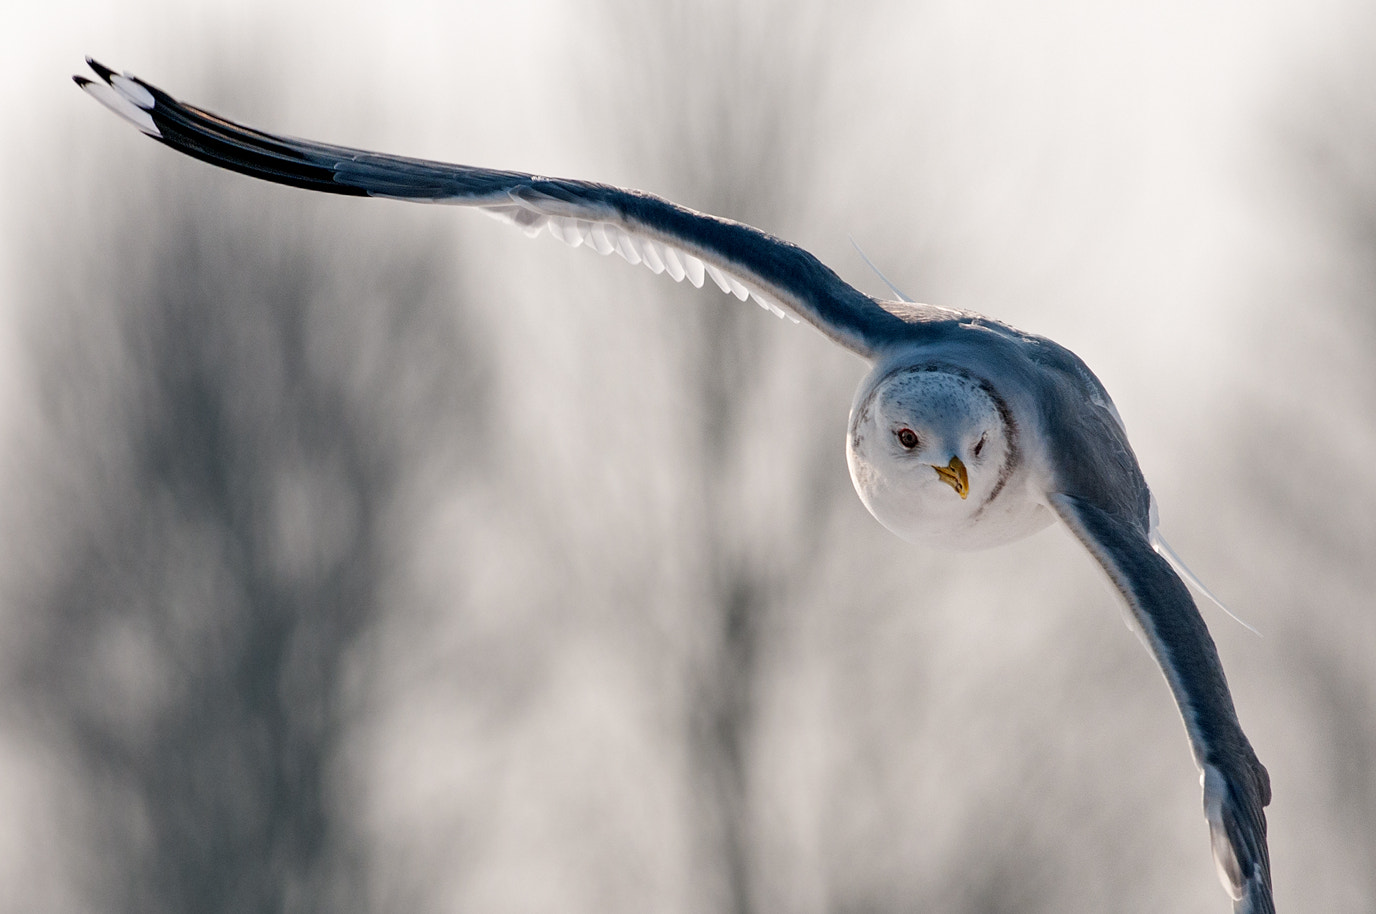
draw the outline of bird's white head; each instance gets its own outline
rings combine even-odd
[[[846,453],[853,483],[863,503],[880,523],[904,540],[946,548],[979,548],[1010,537],[997,535],[1003,511],[995,511],[992,524],[981,523],[992,502],[1003,493],[1016,466],[1016,430],[988,385],[962,371],[933,365],[913,365],[887,370],[881,367],[860,386],[851,413]]]

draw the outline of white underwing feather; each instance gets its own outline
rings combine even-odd
[[[777,303],[761,291],[756,289],[751,289],[750,294],[759,305],[776,316],[781,318],[786,317],[794,323],[800,323],[799,319],[791,313],[787,312]]]
[[[680,259],[679,252],[674,248],[666,244],[664,247],[664,260],[667,271],[672,278],[676,281],[681,281],[686,277],[686,272],[683,264]]]
[[[685,274],[694,287],[701,288],[705,278],[705,266],[702,260],[686,252],[681,255],[685,270]]]
[[[662,273],[666,270],[665,262],[662,256],[662,249],[658,243],[652,240],[646,239],[642,244],[643,263],[657,275]]]
[[[730,292],[742,301],[746,301],[750,293],[747,287],[732,275],[728,273],[724,277],[728,285]]]
[[[730,293],[730,288],[722,272],[716,266],[707,263],[705,266],[707,274],[724,293]]]
[[[575,231],[571,220],[559,217],[551,217],[547,223],[547,228],[550,234],[557,239],[576,248],[581,244],[581,238]]]
[[[635,240],[623,230],[616,229],[615,250],[628,262],[633,265],[640,263],[641,257]]]
[[[778,317],[787,317],[795,323],[800,321],[769,296],[721,267],[658,240],[636,236],[614,223],[548,214],[530,208],[529,202],[483,206],[482,211],[493,217],[518,227],[530,238],[546,231],[555,238],[573,247],[586,246],[605,256],[615,252],[632,264],[642,264],[658,275],[666,273],[676,281],[687,279],[700,289],[708,276],[725,293],[733,295],[741,301],[753,300],[761,307]]]
[[[609,254],[615,248],[609,232],[610,227],[606,223],[596,222],[591,224],[590,231],[590,242],[597,252],[604,255]]]

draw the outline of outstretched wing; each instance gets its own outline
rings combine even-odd
[[[99,81],[73,77],[84,90],[149,136],[187,155],[258,178],[317,191],[474,206],[520,227],[533,237],[543,230],[573,246],[586,245],[604,254],[616,252],[627,260],[701,287],[706,277],[742,300],[752,298],[774,313],[804,319],[838,343],[867,358],[915,329],[848,284],[805,250],[747,225],[690,210],[652,195],[599,184],[408,158],[284,137],[246,127],[177,100],[161,90],[130,75],[121,75],[87,58]]]
[[[1167,561],[1151,547],[1148,531],[1081,498],[1060,494],[1049,497],[1053,508],[1101,564],[1120,591],[1164,673],[1184,719],[1196,762],[1202,772],[1203,803],[1219,877],[1234,900],[1234,914],[1274,914],[1264,811],[1271,798],[1269,777],[1240,727],[1215,645],[1188,591]]]

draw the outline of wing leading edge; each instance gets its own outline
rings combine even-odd
[[[1100,563],[1122,595],[1165,676],[1182,715],[1202,781],[1204,810],[1220,880],[1234,901],[1234,914],[1274,914],[1264,808],[1271,799],[1269,776],[1240,727],[1215,645],[1184,583],[1152,547],[1145,530],[1082,499],[1067,495],[1052,495],[1050,502],[1060,517]]]
[[[543,231],[575,246],[586,245],[604,254],[617,253],[628,261],[700,287],[707,277],[742,300],[752,298],[769,311],[807,321],[836,342],[868,359],[898,340],[909,339],[921,330],[883,309],[875,300],[853,288],[807,251],[750,226],[693,211],[650,194],[594,183],[416,159],[291,138],[246,127],[176,99],[156,87],[128,74],[120,74],[87,58],[99,80],[73,77],[80,87],[145,134],[178,151],[214,165],[268,181],[322,192],[472,206],[520,227],[533,237]]]

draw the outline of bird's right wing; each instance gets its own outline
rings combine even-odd
[[[532,236],[544,231],[574,246],[586,245],[604,254],[616,252],[630,262],[700,287],[706,277],[742,300],[753,298],[766,309],[807,321],[836,342],[868,359],[896,340],[921,332],[845,282],[806,250],[742,223],[692,211],[652,195],[596,183],[422,160],[290,138],[246,127],[180,101],[137,77],[119,74],[88,58],[99,80],[73,77],[80,87],[145,134],[182,153],[257,178],[316,191],[473,206],[516,225]]]
[[[1165,676],[1182,715],[1202,781],[1204,809],[1220,880],[1234,901],[1234,914],[1274,914],[1264,809],[1271,797],[1269,777],[1241,729],[1214,643],[1186,587],[1165,559],[1154,550],[1145,530],[1083,498],[1056,493],[1048,498],[1054,510],[1106,571],[1121,594]]]

